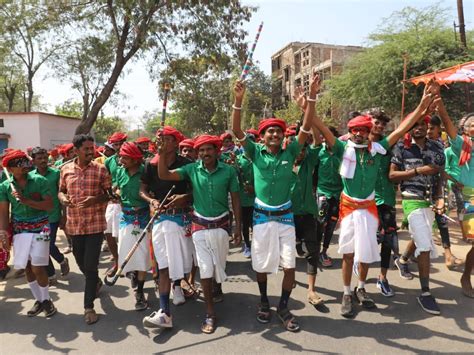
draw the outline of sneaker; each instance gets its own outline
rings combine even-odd
[[[326,254],[328,253],[321,253],[320,256],[320,262],[323,267],[331,267],[333,264],[333,260]]]
[[[72,252],[72,246],[68,245],[67,248],[66,246],[62,252],[63,254],[67,254]]]
[[[429,292],[424,292],[426,293],[422,293],[419,297],[417,297],[418,302],[423,310],[428,313],[435,315],[440,315],[440,310],[435,299]]]
[[[149,316],[144,317],[143,321],[143,325],[146,327],[153,328],[172,328],[173,326],[172,321],[172,317],[171,315],[169,316],[160,309],[158,312],[154,312]]]
[[[376,286],[381,292],[383,296],[390,297],[394,296],[394,293],[390,286],[390,285],[387,279],[383,280],[379,279],[377,282]]]
[[[359,276],[359,264],[358,262],[354,262],[353,265],[353,271],[354,275],[358,278]]]
[[[41,302],[37,300],[34,304],[32,308],[27,312],[27,316],[30,317],[32,317],[38,315],[43,309],[42,304]]]
[[[107,243],[103,243],[101,248],[101,252],[108,252],[110,251]]]
[[[355,287],[354,292],[356,299],[359,303],[361,303],[363,308],[370,309],[375,307],[375,301],[370,298],[365,289],[366,288],[361,288]]]
[[[136,311],[140,311],[145,310],[148,306],[147,301],[145,297],[144,293],[138,293],[138,291],[135,295],[136,302],[135,305],[135,309]]]
[[[400,259],[401,258],[397,258],[394,262],[395,266],[397,267],[399,271],[400,277],[407,280],[411,280],[415,277],[413,275],[409,270],[408,265],[407,263],[403,264]]]
[[[243,252],[243,256],[246,258],[251,258],[251,251],[249,247],[245,246]]]
[[[177,306],[184,304],[186,302],[182,288],[179,286],[174,286],[173,289],[173,303],[176,307]]]
[[[51,300],[44,300],[42,303],[42,309],[44,312],[46,317],[50,317],[56,314],[57,310]]]
[[[70,271],[69,263],[67,258],[65,257],[62,263],[60,263],[61,276],[66,276]]]
[[[58,283],[57,277],[55,276],[52,276],[48,277],[48,283],[49,287],[56,286]]]
[[[303,249],[302,242],[297,242],[296,244],[296,248],[297,254],[299,257],[303,257],[305,254]]]
[[[343,317],[347,317],[347,318],[355,316],[354,315],[353,305],[352,296],[350,295],[343,295],[341,306],[341,310],[340,313]]]

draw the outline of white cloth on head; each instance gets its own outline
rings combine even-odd
[[[143,230],[131,224],[128,224],[120,227],[118,238],[118,265],[121,265],[130,251],[133,247],[140,236]],[[148,271],[151,266],[151,261],[148,243],[148,240],[145,236],[142,240],[126,265],[122,271],[124,274],[130,271]]]
[[[295,227],[291,225],[279,223],[274,221],[260,224],[253,226],[251,260],[252,258],[252,268],[259,273],[277,273],[279,265],[285,269],[290,269],[295,268],[296,258],[296,246]]]
[[[356,160],[356,148],[366,148],[369,146],[366,144],[357,144],[348,139],[345,150],[344,150],[342,162],[340,168],[340,175],[345,178],[352,179],[354,176],[357,163]],[[374,157],[377,153],[380,154],[385,155],[387,152],[385,148],[377,142],[371,142],[370,147],[370,154]]]
[[[192,267],[192,251],[190,242],[190,238],[186,237],[185,234],[184,227],[182,227],[175,222],[167,220],[165,220],[153,225],[152,233],[153,249],[159,270],[168,268],[169,278],[173,281],[183,279],[184,275],[190,272]]]
[[[381,261],[376,235],[378,227],[379,221],[377,217],[370,213],[368,209],[356,209],[341,220],[340,225],[339,246],[338,253],[343,254],[349,254],[354,253],[354,262],[371,263]],[[366,199],[358,199],[353,197],[349,197],[353,200],[362,202],[374,199],[374,192]]]
[[[109,203],[106,209],[105,216],[107,224],[107,229],[103,232],[106,234],[112,234],[113,237],[117,238],[119,233],[119,227],[122,209],[120,204],[118,203]]]
[[[31,265],[36,266],[48,266],[49,260],[50,240],[44,240],[44,237],[39,233],[20,233],[13,236],[14,267],[16,269],[25,269],[29,261],[31,261]]]
[[[217,283],[221,283],[225,281],[227,277],[225,272],[227,256],[229,248],[229,237],[226,231],[221,228],[200,230],[193,233],[192,238],[196,251],[197,263],[200,270],[200,275],[201,279],[206,279],[214,277]]]
[[[430,257],[435,259],[438,255],[433,239],[432,227],[435,217],[434,213],[431,208],[421,208],[415,210],[408,215],[409,231],[412,238],[415,244],[416,248],[414,256],[418,257],[421,252],[425,252],[430,251]]]

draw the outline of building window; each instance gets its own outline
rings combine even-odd
[[[281,69],[281,59],[282,58],[278,57],[272,60],[272,72],[276,71]]]
[[[299,73],[300,72],[301,64],[301,54],[299,53],[294,56],[295,69],[295,73]]]
[[[303,87],[306,94],[310,93],[309,92],[309,75],[304,75],[303,80]]]
[[[287,66],[284,70],[284,81],[287,82],[289,81],[290,72],[290,68],[288,67]]]
[[[295,83],[295,87],[297,87],[301,86],[301,78],[297,79],[296,79],[294,83]]]
[[[4,119],[0,119],[0,127],[3,128],[4,126]]]

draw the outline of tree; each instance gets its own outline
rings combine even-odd
[[[101,143],[106,142],[109,136],[115,132],[121,132],[125,131],[125,126],[123,121],[118,117],[99,117],[96,121],[94,125],[94,129],[93,129],[95,137],[96,142]]]
[[[74,102],[70,100],[67,100],[62,104],[55,107],[55,113],[59,115],[61,115],[78,118],[79,120],[82,116],[83,108],[82,104],[78,102]]]
[[[407,78],[430,72],[474,59],[474,53],[471,49],[466,51],[456,42],[447,20],[447,11],[436,4],[423,9],[408,7],[391,15],[388,19],[384,19],[378,30],[369,36],[371,46],[364,52],[355,56],[344,69],[342,73],[325,83],[330,90],[326,99],[332,101],[333,105],[343,109],[338,111],[362,110],[373,107],[382,107],[393,117],[399,116],[401,105],[403,69],[403,56],[408,54]],[[451,85],[450,90],[443,93],[454,116],[460,117],[459,100],[464,97],[459,85]],[[417,105],[422,93],[422,88],[407,84],[406,107],[405,114]],[[468,35],[472,48],[473,32]]]
[[[56,32],[62,25],[62,16],[60,11],[52,5],[41,6],[39,1],[26,1],[4,0],[0,9],[0,32],[2,39],[2,46],[9,49],[21,62],[24,67],[24,75],[26,90],[25,111],[29,112],[32,108],[34,95],[33,80],[38,71],[51,57],[51,56],[63,46],[62,36],[53,36],[60,33]]]
[[[111,95],[119,78],[128,62],[151,51],[153,57],[153,64],[167,62],[176,57],[176,53],[181,52],[192,58],[202,57],[219,58],[227,51],[242,52],[243,46],[241,42],[245,37],[245,32],[241,27],[242,22],[249,20],[252,8],[247,6],[242,6],[238,0],[188,1],[159,1],[99,0],[77,5],[66,5],[62,3],[63,11],[70,14],[75,29],[86,29],[80,33],[75,33],[76,41],[82,43],[83,57],[80,62],[77,55],[71,65],[71,71],[79,72],[79,68],[85,68],[86,73],[95,72],[91,76],[96,77],[99,72],[103,77],[103,82],[93,96],[89,90],[90,108],[75,133],[88,132],[92,127],[100,111]],[[108,55],[105,48],[113,53],[113,60],[106,70],[99,70],[96,64],[87,61],[92,57],[97,55],[93,48],[101,48],[99,54]],[[84,47],[84,37],[90,37],[93,32],[94,46],[88,41]],[[82,89],[84,102],[86,90]],[[83,87],[86,81],[80,78]],[[85,61],[87,65],[76,65]]]
[[[9,112],[25,110],[23,96],[25,88],[25,78],[23,74],[21,64],[16,57],[9,55],[5,49],[0,50],[0,111],[5,111]]]

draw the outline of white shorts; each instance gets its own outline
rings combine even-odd
[[[434,244],[433,237],[432,228],[435,216],[433,211],[429,208],[421,208],[415,210],[408,215],[409,231],[414,242],[416,246],[415,257],[417,257],[421,252],[425,252],[430,251],[430,257],[435,258],[437,257],[437,252],[436,248]]]
[[[31,265],[36,266],[47,266],[49,262],[49,253],[50,243],[49,238],[47,241],[41,240],[42,236],[38,233],[21,233],[13,235],[14,264],[14,269],[24,269],[27,265],[28,261],[31,261]]]
[[[379,223],[378,219],[366,209],[357,209],[342,219],[340,222],[339,247],[338,252],[341,254],[349,254],[354,253],[354,262],[371,263],[381,261],[380,253],[376,235]]]
[[[229,248],[229,237],[227,231],[221,228],[216,229],[202,230],[194,232],[192,236],[196,251],[197,263],[200,270],[200,278],[202,279],[215,278],[217,283],[223,283],[227,277],[225,272],[227,255]]]
[[[121,227],[119,231],[118,242],[118,264],[121,265],[132,248],[140,236],[143,229],[137,229],[131,224]],[[151,267],[151,261],[148,243],[148,238],[144,237],[126,265],[123,271],[123,273],[130,271],[148,271]],[[132,234],[133,230],[141,232],[140,233]]]
[[[106,221],[107,223],[107,227],[104,233],[107,234],[112,234],[113,237],[117,238],[119,234],[119,227],[122,209],[121,210],[121,205],[117,203],[109,203],[107,206],[105,214]]]
[[[163,269],[168,268],[169,278],[173,281],[183,279],[185,274],[191,272],[192,262],[192,242],[191,238],[185,236],[184,228],[172,221],[165,220],[158,223],[154,224],[152,231],[152,237],[154,253],[159,269]]]
[[[252,243],[252,251],[251,255],[252,261],[252,266],[255,271],[259,273],[277,273],[279,266],[285,269],[291,269],[295,268],[296,258],[296,246],[295,227],[290,225],[280,223],[273,221],[264,223],[253,226]]]

